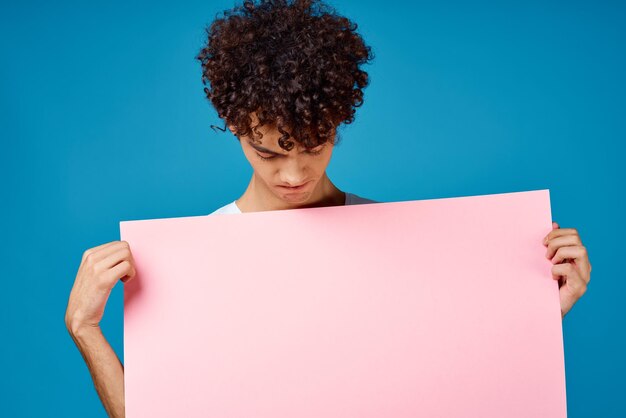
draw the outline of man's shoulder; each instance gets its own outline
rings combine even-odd
[[[373,203],[380,203],[380,202],[354,194],[355,193],[346,192],[346,205],[362,204]]]
[[[237,206],[236,205],[235,201],[233,201],[221,207],[220,207],[209,214],[209,215],[220,214],[228,214],[241,213]]]

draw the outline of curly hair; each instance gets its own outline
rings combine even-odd
[[[264,135],[256,129],[266,124],[276,127],[281,134],[278,145],[289,152],[294,146],[294,141],[287,141],[291,137],[308,150],[328,141],[334,144],[339,140],[336,129],[340,123],[353,123],[355,108],[363,104],[363,88],[369,84],[368,74],[358,67],[374,58],[373,53],[356,31],[358,25],[345,17],[338,15],[333,8],[317,0],[262,0],[258,2],[249,1],[223,12],[225,17],[218,17],[205,29],[209,39],[196,57],[201,63],[204,92],[217,111],[220,118],[233,127],[233,133],[238,137],[251,135],[254,140]],[[252,127],[251,112],[256,112],[259,123]]]

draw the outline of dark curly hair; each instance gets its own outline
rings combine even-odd
[[[249,1],[224,12],[224,17],[217,17],[206,29],[208,41],[195,58],[201,62],[204,91],[222,119],[234,128],[236,137],[251,135],[254,140],[263,136],[256,128],[266,124],[275,125],[281,134],[279,146],[288,151],[294,147],[293,141],[286,141],[291,137],[308,150],[328,141],[334,144],[339,140],[336,129],[340,123],[353,123],[355,108],[363,104],[363,88],[369,84],[368,74],[358,66],[375,58],[371,50],[356,31],[357,24],[340,15],[331,7],[317,0],[263,0],[259,2]],[[251,112],[256,112],[258,124],[252,127]]]

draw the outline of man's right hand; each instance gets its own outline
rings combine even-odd
[[[133,279],[136,273],[134,262],[128,241],[113,241],[86,250],[83,255],[73,287],[71,291],[66,311],[65,322],[68,329],[71,333],[77,333],[86,327],[98,327],[103,315],[106,304],[112,289],[120,278],[124,282]]]
[[[70,294],[65,316],[66,327],[81,353],[90,371],[95,387],[108,415],[115,418],[123,418],[125,414],[124,375],[123,365],[102,333],[99,326],[111,290],[120,278],[124,283],[136,276],[135,264],[127,241],[113,241],[89,249],[84,252],[73,287]]]

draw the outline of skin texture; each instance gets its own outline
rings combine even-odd
[[[83,255],[68,302],[65,319],[67,328],[88,367],[98,394],[107,413],[112,417],[124,417],[124,369],[119,359],[102,333],[99,325],[111,290],[120,279],[124,284],[135,277],[135,264],[129,244],[125,241],[113,241],[86,250]],[[274,127],[266,126],[260,130],[265,134],[258,144],[279,154],[270,160],[262,160],[259,156],[271,157],[269,153],[259,152],[248,143],[249,137],[239,137],[243,152],[254,170],[252,177],[246,190],[236,202],[242,212],[337,205],[344,205],[345,193],[336,188],[326,174],[326,168],[330,160],[333,148],[330,143],[315,147],[313,151],[320,151],[319,155],[311,155],[301,148],[294,148],[287,152],[278,146],[279,133]],[[547,257],[553,265],[552,269],[553,279],[559,280],[561,313],[563,318],[586,291],[590,278],[591,266],[587,252],[575,228],[562,228],[555,222],[543,241]],[[297,185],[310,180],[305,191],[298,193],[289,192],[278,186],[285,184]]]
[[[583,244],[577,230],[573,228],[561,228],[556,222],[552,222],[552,231],[545,236],[543,243],[546,248],[546,256],[553,265],[552,270],[553,279],[559,280],[559,288],[561,311],[562,318],[570,311],[573,306],[584,294],[590,281],[591,266],[586,248]]]
[[[236,203],[242,212],[262,211],[271,210],[342,205],[345,203],[345,193],[341,191],[331,182],[326,173],[326,169],[330,161],[334,147],[332,143],[328,142],[307,150],[299,144],[289,151],[285,151],[277,144],[281,134],[275,126],[264,125],[257,130],[263,134],[261,139],[256,140],[249,136],[242,136],[238,137],[243,153],[253,169],[253,174],[246,190]],[[296,186],[307,183],[302,191],[292,191],[281,186]],[[274,153],[259,151],[258,146],[270,150]],[[254,112],[251,117],[255,125],[258,120]],[[234,128],[229,125],[229,129],[233,132]],[[272,158],[268,160],[262,158]]]
[[[129,244],[125,241],[113,241],[85,250],[69,298],[65,316],[66,327],[88,367],[98,394],[108,415],[112,417],[124,417],[124,389],[123,366],[116,354],[102,333],[99,325],[104,312],[106,303],[113,287],[120,280],[125,283],[135,277],[134,262]]]

